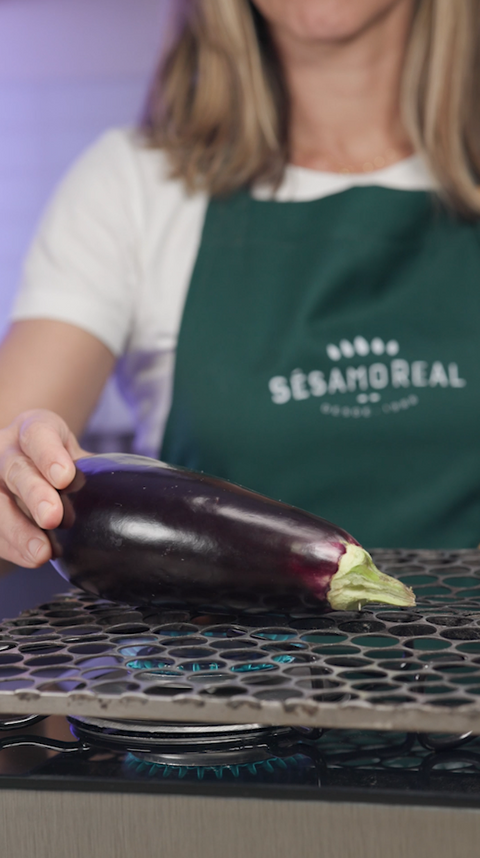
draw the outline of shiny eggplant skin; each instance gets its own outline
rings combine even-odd
[[[197,604],[233,604],[237,607],[263,604],[292,606],[297,602],[310,605],[325,601],[331,580],[348,545],[359,545],[348,533],[321,518],[214,477],[170,466],[145,457],[121,454],[110,454],[82,458],[76,462],[77,474],[69,487],[60,493],[64,506],[64,516],[61,526],[50,533],[54,555],[53,564],[59,573],[73,585],[103,598],[131,603],[152,603],[172,599]]]

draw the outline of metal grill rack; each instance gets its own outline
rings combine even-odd
[[[0,625],[0,713],[80,715],[101,718],[220,723],[246,723],[451,733],[480,732],[480,551],[379,551],[371,552],[379,568],[413,587],[419,604],[412,610],[369,605],[360,612],[322,612],[307,606],[290,614],[279,611],[266,613],[264,607],[241,613],[210,604],[194,609],[173,601],[146,607],[119,605],[75,591]]]

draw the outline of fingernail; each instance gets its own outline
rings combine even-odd
[[[38,505],[37,515],[39,520],[42,521],[48,517],[54,506],[49,502],[43,501]]]
[[[55,462],[50,469],[50,476],[51,482],[55,485],[61,484],[64,480],[66,473],[66,469],[61,465]]]
[[[28,549],[30,554],[32,558],[36,560],[39,556],[45,549],[45,544],[42,539],[36,538],[32,538],[28,543]]]

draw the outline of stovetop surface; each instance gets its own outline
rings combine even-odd
[[[371,605],[358,612],[321,611],[316,604],[297,605],[293,611],[286,593],[285,606],[262,604],[245,612],[232,603],[191,607],[171,599],[148,606],[126,606],[98,599],[75,590],[0,625],[0,713],[29,713],[216,723],[250,723],[320,727],[413,731],[480,732],[480,551],[379,551],[372,552],[379,568],[413,586],[419,602],[414,610]],[[244,595],[238,592],[239,606]]]
[[[393,732],[328,730],[310,740],[307,736],[293,735],[257,763],[197,766],[162,763],[130,752],[119,753],[96,748],[73,749],[73,737],[69,733],[66,719],[56,717],[47,719],[36,727],[28,741],[40,741],[52,745],[62,740],[71,745],[69,753],[31,745],[0,749],[0,789],[72,790],[111,791],[133,793],[179,793],[229,797],[273,798],[283,800],[315,800],[471,807],[480,807],[480,738],[461,739],[457,737],[444,737]],[[436,741],[445,742],[445,749],[436,749]]]
[[[369,606],[358,612],[321,611],[315,603],[296,606],[263,603],[254,609],[241,610],[242,592],[237,603],[190,607],[173,599],[146,607],[119,605],[74,590],[0,625],[0,719],[26,714],[48,715],[45,721],[11,733],[0,733],[0,788],[196,793],[220,795],[480,806],[480,551],[382,551],[372,552],[379,567],[413,587],[419,601],[415,610]],[[94,746],[72,736],[65,716],[81,719],[125,720],[226,725],[289,726],[288,736],[280,732],[260,754],[208,758],[203,766],[174,756]],[[6,747],[28,733],[27,744]]]

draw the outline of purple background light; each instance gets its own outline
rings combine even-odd
[[[5,330],[13,294],[20,275],[22,260],[42,210],[56,184],[76,156],[108,127],[132,124],[139,114],[147,84],[159,54],[163,25],[170,0],[0,0],[0,336]],[[36,604],[66,587],[58,575],[48,567],[34,572],[18,571],[0,581],[0,617],[15,615],[20,608]],[[109,436],[129,432],[130,416],[111,382],[91,423],[91,431]]]

